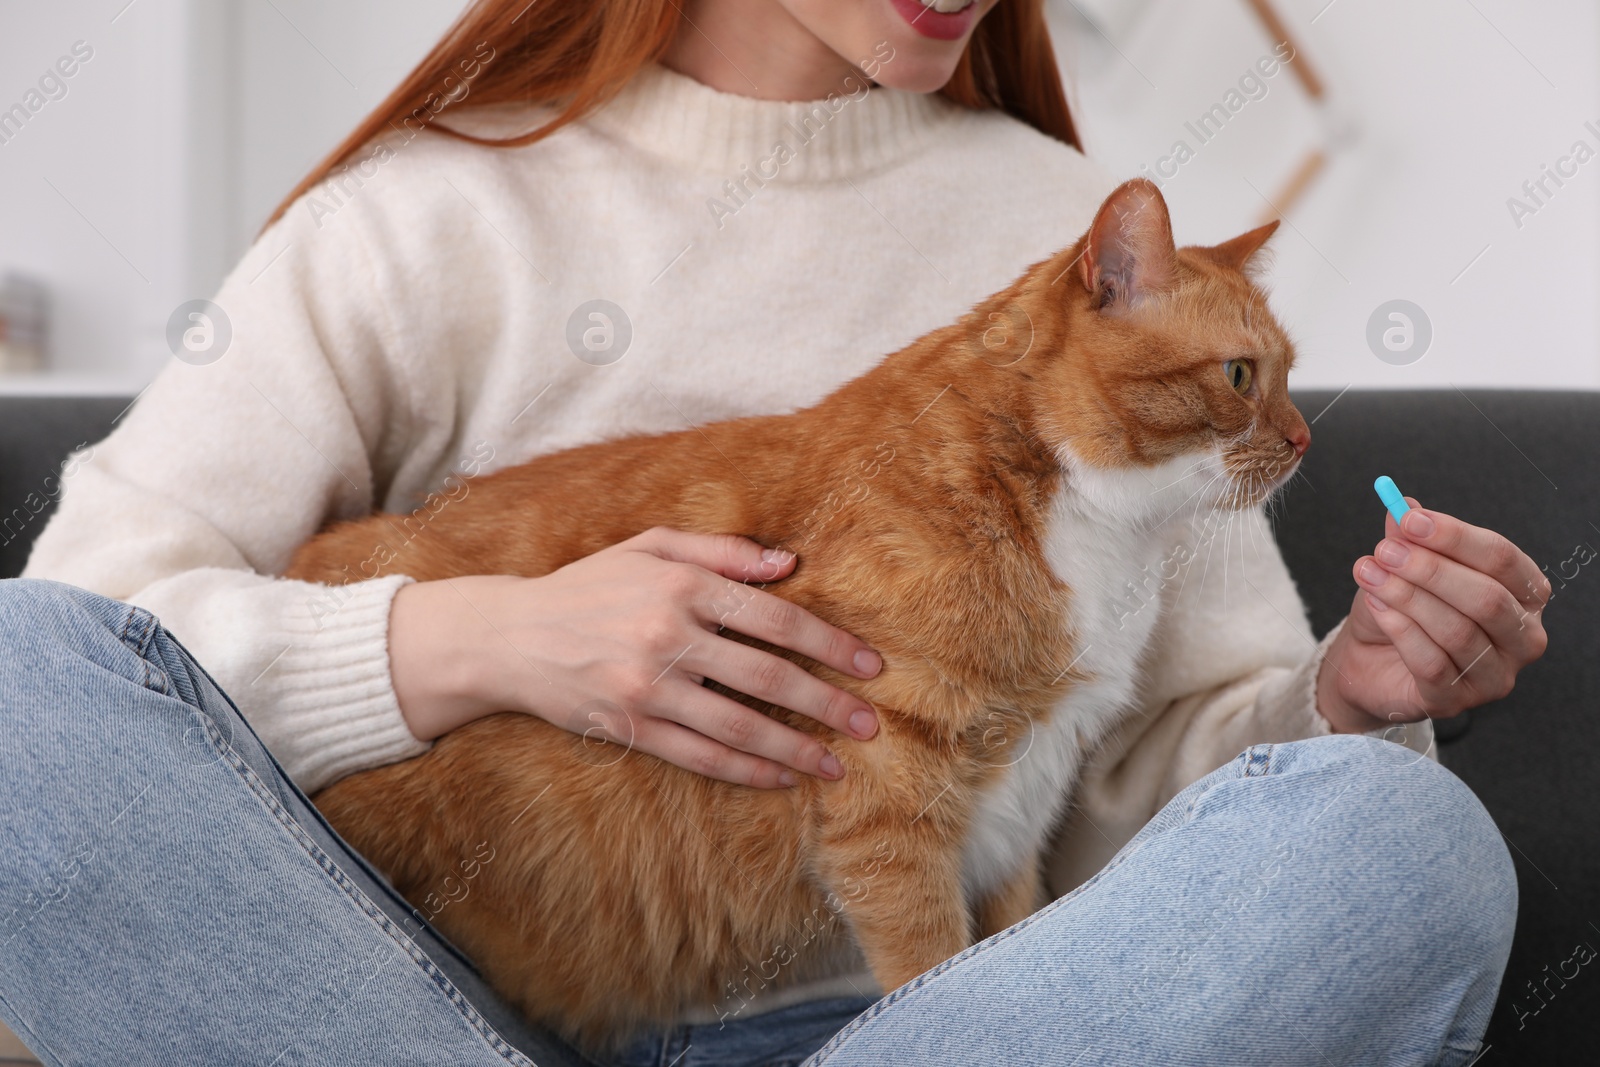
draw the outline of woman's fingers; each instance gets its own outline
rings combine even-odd
[[[746,635],[798,653],[843,673],[862,678],[874,677],[882,667],[881,657],[856,637],[823,621],[799,606],[763,590],[741,587],[735,595],[734,590],[722,590],[726,594],[740,598],[738,610],[709,616],[707,620]]]
[[[1428,591],[1380,567],[1372,557],[1364,557],[1355,568],[1358,581],[1371,601],[1373,621],[1388,635],[1433,711],[1459,710],[1476,702],[1479,695],[1498,696],[1509,690],[1506,656],[1473,621]],[[1467,685],[1460,685],[1471,671],[1472,675]]]
[[[1366,557],[1357,564],[1357,577],[1362,586],[1392,612],[1397,611],[1419,625],[1432,642],[1454,662],[1458,671],[1466,668],[1491,642],[1474,622],[1426,590],[1378,565],[1372,557]]]
[[[1530,558],[1502,535],[1420,507],[1414,498],[1406,497],[1410,508],[1400,524],[1385,516],[1386,537],[1370,555],[1357,560],[1351,571],[1361,587],[1337,646],[1347,665],[1359,661],[1366,668],[1326,690],[1334,711],[1376,716],[1391,707],[1390,719],[1420,713],[1439,719],[1510,693],[1519,669],[1542,654],[1547,642],[1541,613],[1550,596],[1550,584]],[[1319,701],[1325,689],[1319,674]]]
[[[862,678],[874,677],[881,668],[881,657],[857,637],[824,622],[798,606],[766,592],[740,583],[748,581],[771,581],[790,572],[795,561],[793,553],[765,548],[748,539],[731,535],[692,534],[657,527],[633,538],[628,544],[663,558],[691,564],[722,576],[723,580],[712,585],[705,609],[704,620],[800,653],[843,673]]]
[[[763,582],[775,580],[791,571],[796,558],[792,552],[765,548],[753,540],[735,535],[690,533],[665,527],[655,527],[640,534],[624,544],[675,562],[689,563],[740,582]]]
[[[642,717],[640,749],[711,777],[769,787],[793,783],[783,768],[831,779],[843,774],[841,766],[818,739],[697,683],[707,677],[740,693],[807,716],[861,740],[876,734],[877,716],[866,701],[822,680],[788,659],[718,635],[722,627],[795,652],[844,673],[868,679],[882,668],[881,658],[858,638],[825,622],[795,604],[747,583],[773,581],[793,572],[794,554],[768,549],[747,538],[653,528],[611,549],[639,553],[665,562],[647,568],[654,608],[638,622],[639,639],[662,664],[648,684],[636,679],[632,709]]]
[[[1494,578],[1423,546],[1409,543],[1403,538],[1388,538],[1377,546],[1373,554],[1382,569],[1431,594],[1478,628],[1497,646],[1525,660],[1535,658],[1543,648],[1543,630],[1508,587]],[[1483,647],[1474,634],[1463,635],[1474,647],[1471,654],[1475,655]],[[1448,637],[1448,633],[1430,627],[1437,639]]]
[[[833,779],[843,776],[842,766],[820,741],[728,697],[683,679],[674,679],[670,685],[664,682],[663,707],[670,708],[670,719],[732,749],[776,762],[812,776]]]
[[[877,716],[868,703],[858,697],[823,681],[787,659],[725,638],[715,638],[685,656],[682,666],[689,672],[711,678],[736,691],[813,718],[840,732],[862,739],[870,738],[877,731]]]
[[[641,727],[633,747],[689,771],[735,784],[770,789],[792,786],[795,780],[793,773],[778,762],[741,752],[698,731],[665,719],[653,719]]]
[[[1392,518],[1386,520],[1386,528],[1391,538],[1396,537],[1397,531],[1410,541],[1428,548],[1472,570],[1485,574],[1503,586],[1528,610],[1540,610],[1549,599],[1550,583],[1530,557],[1504,536],[1494,531],[1471,525],[1450,515],[1417,507],[1413,498],[1406,497],[1412,506],[1401,524],[1394,524]]]
[[[599,699],[581,707],[582,717],[558,725],[595,743],[606,742],[617,747],[615,754],[601,753],[596,757],[608,763],[622,758],[635,748],[701,774],[732,782],[770,788],[793,785],[796,778],[787,769],[825,778],[841,778],[844,769],[821,741],[695,682],[688,671],[664,671],[646,687],[641,682],[621,704]],[[680,729],[694,734],[703,742],[691,744],[677,733]]]
[[[1373,621],[1386,636],[1412,677],[1425,711],[1433,712],[1435,701],[1428,699],[1430,694],[1449,687],[1452,678],[1457,677],[1457,669],[1452,658],[1431,639],[1417,622],[1402,612],[1385,606],[1369,589],[1363,595],[1367,598]]]

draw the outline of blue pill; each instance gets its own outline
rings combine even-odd
[[[1403,495],[1390,477],[1385,475],[1375,479],[1374,489],[1398,525],[1410,508]]]

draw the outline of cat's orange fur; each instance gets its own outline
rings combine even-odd
[[[1293,464],[1309,435],[1285,390],[1293,349],[1243,270],[1272,225],[1215,247],[1174,249],[1165,204],[1153,184],[1136,179],[1111,194],[1088,233],[953,324],[925,336],[809,409],[579,447],[479,478],[412,539],[382,515],[335,526],[299,550],[288,576],[339,584],[386,545],[395,555],[385,569],[425,580],[476,574],[541,575],[656,526],[745,536],[799,551],[795,572],[769,590],[860,637],[883,655],[883,672],[863,682],[785,653],[878,709],[881,732],[861,743],[795,714],[746,701],[822,739],[848,771],[839,782],[804,777],[792,790],[760,791],[709,779],[614,745],[599,746],[527,714],[498,713],[452,732],[421,757],[353,775],[321,791],[315,801],[339,832],[420,906],[444,904],[435,921],[509,1001],[566,1036],[594,1048],[719,1002],[759,964],[764,985],[778,986],[829,970],[852,936],[884,991],[898,986],[1043,903],[1038,857],[982,900],[965,900],[959,864],[978,791],[1007,769],[993,758],[997,722],[1010,738],[1041,721],[1078,677],[1067,625],[1073,594],[1043,558],[1047,510],[1069,476],[1062,449],[1095,468],[1141,467],[1219,447],[1233,486],[1216,506],[1253,507]],[[1229,357],[1253,360],[1255,395],[1237,396],[1220,368]],[[476,875],[459,901],[449,887]],[[681,650],[656,648],[663,665]]]

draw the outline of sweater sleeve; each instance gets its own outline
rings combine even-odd
[[[412,757],[430,747],[412,736],[401,715],[389,675],[387,636],[389,601],[408,578],[393,575],[336,587],[277,578],[297,548],[329,520],[365,515],[384,492],[401,445],[413,432],[404,361],[395,356],[402,337],[388,319],[382,284],[355,227],[315,229],[305,213],[292,211],[248,252],[214,299],[233,336],[219,358],[205,364],[174,360],[163,369],[104,441],[77,453],[58,508],[32,550],[24,576],[60,580],[149,609],[189,649],[242,711],[292,779],[309,793],[355,770]]]
[[[1070,809],[1053,842],[1045,865],[1053,896],[1064,894],[1094,874],[1178,792],[1255,744],[1281,743],[1333,732],[1314,704],[1317,671],[1342,622],[1319,642],[1313,637],[1306,612],[1260,509],[1213,521],[1199,521],[1180,531],[1160,575],[1161,593],[1150,610],[1161,610],[1145,659],[1145,683],[1139,704],[1097,748],[1085,763]],[[1432,723],[1426,721],[1371,732],[1417,751],[1419,759],[1434,755]]]

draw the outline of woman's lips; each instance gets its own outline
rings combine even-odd
[[[893,5],[899,14],[920,34],[929,38],[943,40],[956,40],[966,35],[975,23],[980,7],[978,0],[974,0],[962,9],[953,13],[942,13],[925,6],[917,0],[892,0]]]

